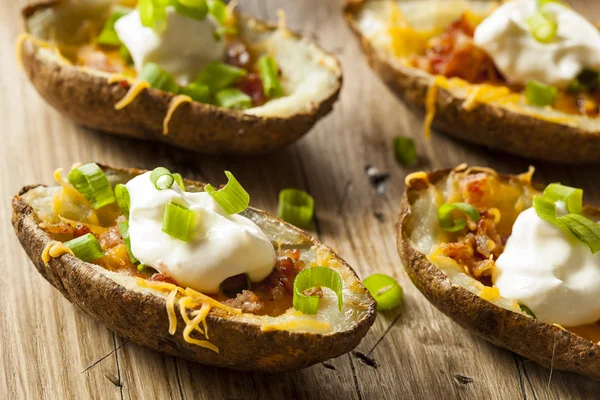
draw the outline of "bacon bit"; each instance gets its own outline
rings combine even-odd
[[[466,175],[460,180],[459,184],[464,200],[477,208],[486,208],[486,202],[489,194],[493,194],[493,192],[488,174],[481,172],[483,173],[478,173]]]
[[[90,44],[80,47],[77,53],[77,64],[86,66],[90,68],[112,73],[122,73],[126,68],[118,52],[114,52],[104,51]]]
[[[42,223],[41,222],[40,227],[46,231],[46,232],[54,234],[71,234],[74,232],[74,228],[70,225],[63,222],[61,222],[57,224],[52,224]]]
[[[257,313],[261,312],[264,308],[264,303],[260,301],[259,297],[252,291],[248,290],[244,290],[240,293],[233,299],[228,299],[222,303],[234,308],[240,308],[243,312],[248,313]]]
[[[268,100],[264,94],[263,86],[261,79],[259,75],[255,73],[250,73],[237,84],[238,88],[249,96],[250,96],[252,100],[253,106],[259,106],[264,104]]]
[[[120,244],[125,244],[121,236],[120,230],[119,230],[118,226],[113,226],[107,231],[99,236],[98,239],[101,247],[105,251],[116,246]]]
[[[321,298],[323,297],[323,292],[321,287],[315,287],[313,288],[309,288],[302,292],[305,296],[309,296],[313,297],[315,296]]]
[[[130,86],[128,81],[126,80],[122,80],[118,82],[118,85],[123,88],[128,88]]]
[[[176,281],[172,278],[161,273],[154,273],[149,279],[149,280],[154,281],[170,283],[176,285],[178,285]]]
[[[246,45],[243,41],[238,38],[231,40],[228,44],[226,51],[225,60],[226,63],[234,66],[240,68],[247,68],[249,65],[251,60],[251,56]]]
[[[73,234],[74,238],[76,238],[87,234],[91,231],[90,230],[88,227],[81,224],[77,224],[74,229]]]

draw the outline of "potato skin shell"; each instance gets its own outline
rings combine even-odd
[[[21,44],[21,61],[28,78],[39,93],[54,109],[82,126],[116,135],[166,143],[184,149],[204,154],[258,154],[271,152],[291,144],[307,133],[318,120],[330,112],[339,95],[343,77],[339,76],[337,88],[330,96],[312,107],[309,113],[296,114],[286,118],[257,116],[196,102],[184,103],[177,108],[169,123],[169,134],[163,134],[163,122],[174,94],[151,88],[143,90],[126,108],[117,111],[114,107],[127,93],[129,86],[125,81],[109,83],[106,77],[91,73],[82,68],[40,56],[38,44],[26,37]],[[50,7],[60,1],[50,1],[29,6],[23,9],[22,13],[24,21],[39,8]],[[252,19],[261,29],[272,30],[276,28],[261,21]]]
[[[226,313],[211,312],[207,318],[209,340],[220,349],[220,354],[185,342],[182,335],[185,323],[177,312],[178,323],[175,335],[168,334],[169,324],[165,299],[151,294],[129,290],[94,270],[90,264],[68,254],[51,259],[47,266],[41,259],[41,253],[51,239],[38,225],[39,221],[33,209],[19,196],[36,186],[24,187],[13,199],[13,209],[12,224],[23,247],[41,275],[64,295],[66,299],[119,335],[134,342],[168,354],[204,364],[239,370],[270,372],[278,372],[303,368],[343,354],[355,348],[374,322],[376,315],[375,301],[371,299],[368,314],[350,330],[327,335],[281,331],[262,332],[259,326],[231,320]],[[333,256],[347,266],[338,256]],[[316,244],[321,244],[313,238]]]
[[[400,257],[405,269],[413,283],[433,305],[464,328],[489,342],[514,352],[545,367],[574,372],[596,379],[600,379],[600,346],[590,341],[550,324],[499,307],[483,299],[460,286],[452,284],[446,274],[430,262],[425,255],[412,247],[410,243],[410,235],[405,225],[411,214],[408,192],[412,189],[409,183],[402,199],[399,219],[397,225],[397,244]],[[435,182],[447,176],[451,170],[441,170],[428,173],[430,182]],[[499,175],[507,180],[507,175]]]
[[[454,97],[445,89],[438,87],[436,101],[436,111],[432,126],[442,132],[456,138],[492,149],[528,158],[564,164],[578,164],[600,162],[600,131],[560,124],[487,104],[480,104],[470,112],[461,107],[464,100]],[[395,95],[413,109],[424,113],[426,95],[434,80],[434,76],[418,69],[398,64],[394,65],[371,44],[367,38],[363,36],[354,24],[354,15],[367,0],[355,0],[348,3],[344,10],[346,21],[359,40],[370,66]]]

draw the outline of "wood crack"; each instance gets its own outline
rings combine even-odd
[[[174,358],[176,372],[178,388],[181,400],[185,400],[185,398],[182,385],[181,376],[180,372],[179,363],[177,358]]]
[[[95,366],[110,356],[115,353],[128,343],[129,343],[129,340],[124,341],[120,346],[116,347],[110,352],[104,356],[94,362],[84,369],[80,374],[80,375],[88,371]]]
[[[123,344],[119,347],[117,347],[117,337],[116,333],[113,332],[113,344],[114,348],[113,353],[115,354],[115,358],[117,369],[117,377],[119,385],[121,400],[125,400],[124,397],[124,386],[122,378],[120,369],[120,365],[118,353],[118,349],[122,348],[127,342],[128,344],[128,340]]]
[[[348,358],[349,360],[352,373],[356,391],[359,400],[363,400],[362,392],[361,392],[356,371],[354,366],[353,361],[349,354],[348,353]]]
[[[517,372],[519,380],[519,384],[523,397],[524,400],[528,399],[527,398],[527,395],[525,387],[523,373],[519,358],[521,357],[513,353],[513,356],[517,370]]]

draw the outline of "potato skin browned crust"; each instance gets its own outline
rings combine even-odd
[[[164,142],[174,146],[204,154],[259,154],[276,150],[294,142],[310,130],[317,121],[331,111],[340,91],[342,83],[341,66],[336,60],[337,68],[340,72],[337,88],[330,96],[319,103],[312,105],[310,112],[293,115],[287,118],[254,116],[237,111],[195,102],[181,104],[174,113],[169,123],[169,134],[163,134],[163,122],[174,94],[154,89],[144,89],[127,107],[116,111],[114,107],[125,95],[130,87],[119,82],[109,83],[105,77],[91,73],[83,68],[41,56],[38,44],[26,37],[21,44],[21,60],[27,76],[43,98],[58,111],[82,126],[121,136]],[[59,4],[59,0],[30,5],[22,10],[24,21],[37,10]],[[274,26],[255,19],[250,19],[257,29],[274,30]]]
[[[485,300],[460,286],[453,284],[445,273],[430,262],[425,255],[411,246],[407,220],[411,217],[410,192],[423,189],[413,180],[414,186],[409,183],[402,199],[399,219],[397,225],[397,246],[404,268],[415,285],[433,305],[464,328],[496,345],[512,351],[545,367],[579,373],[600,380],[600,346],[558,327],[521,314],[507,310]],[[441,170],[428,173],[430,182],[434,183],[448,175],[451,170]],[[498,175],[503,179],[508,179],[508,175]]]
[[[185,323],[178,312],[177,330],[173,336],[168,333],[169,324],[165,299],[152,294],[129,290],[96,271],[90,264],[68,254],[51,259],[46,266],[41,258],[42,251],[52,238],[38,226],[39,220],[33,209],[20,196],[36,186],[29,186],[24,188],[12,200],[13,209],[12,224],[23,247],[41,275],[64,295],[66,299],[121,336],[134,342],[168,354],[204,364],[240,370],[275,372],[303,368],[350,351],[357,346],[375,320],[376,314],[375,301],[369,296],[371,302],[366,305],[368,312],[352,329],[331,334],[322,334],[291,332],[278,330],[263,332],[258,325],[236,321],[220,310],[212,310],[207,319],[210,341],[220,349],[219,353],[185,342],[182,334]],[[294,227],[300,237],[321,246],[317,239]],[[332,252],[333,258],[354,273],[352,269],[338,256]],[[118,171],[134,175],[144,172],[131,169]],[[277,219],[259,210],[251,210],[269,218]],[[366,293],[366,289],[361,286],[360,293]]]
[[[556,123],[532,116],[508,110],[489,104],[480,104],[469,112],[462,107],[464,99],[457,98],[443,88],[438,88],[437,92],[435,117],[431,126],[453,137],[490,148],[528,158],[567,164],[580,164],[600,161],[600,131]],[[397,97],[404,101],[408,106],[421,112],[425,110],[425,101],[427,92],[434,80],[434,76],[416,68],[392,63],[363,36],[356,26],[354,17],[363,4],[371,0],[352,0],[345,6],[344,15],[350,27],[359,40],[370,66]]]

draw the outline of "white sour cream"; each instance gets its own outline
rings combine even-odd
[[[173,189],[157,190],[150,180],[150,171],[132,179],[126,184],[130,197],[129,232],[132,252],[141,263],[147,265],[176,280],[179,285],[192,288],[205,293],[216,293],[221,282],[227,278],[238,274],[247,273],[253,282],[258,282],[266,278],[275,266],[276,258],[274,247],[259,227],[249,219],[240,215],[227,215],[208,193],[202,192],[197,193],[183,192],[175,183]],[[194,213],[194,233],[193,240],[186,242],[175,238],[162,231],[165,208],[169,201],[185,206]]]
[[[187,85],[209,62],[223,59],[226,45],[224,40],[216,41],[213,32],[220,26],[209,14],[203,21],[187,17],[177,13],[173,7],[167,7],[166,29],[158,33],[152,29],[142,25],[139,12],[136,10],[121,18],[115,23],[115,29],[119,38],[129,51],[133,60],[136,71],[140,72],[145,64],[149,62],[155,63],[173,76],[180,85]]]
[[[531,309],[538,319],[548,323],[555,323],[565,326],[576,326],[600,321],[600,253],[592,254],[588,246],[573,236],[537,216],[534,208],[530,208],[519,215],[513,227],[512,234],[508,240],[504,251],[497,260],[492,280],[499,290],[502,297],[515,300]]]
[[[473,40],[477,46],[485,50],[508,81],[512,83],[523,84],[530,80],[534,79],[553,86],[564,88],[585,68],[600,70],[600,34],[597,28],[582,16],[571,9],[559,3],[547,3],[542,9],[554,17],[558,25],[556,38],[549,43],[542,43],[534,39],[526,20],[537,12],[537,0],[512,0],[501,5],[476,28]]]

